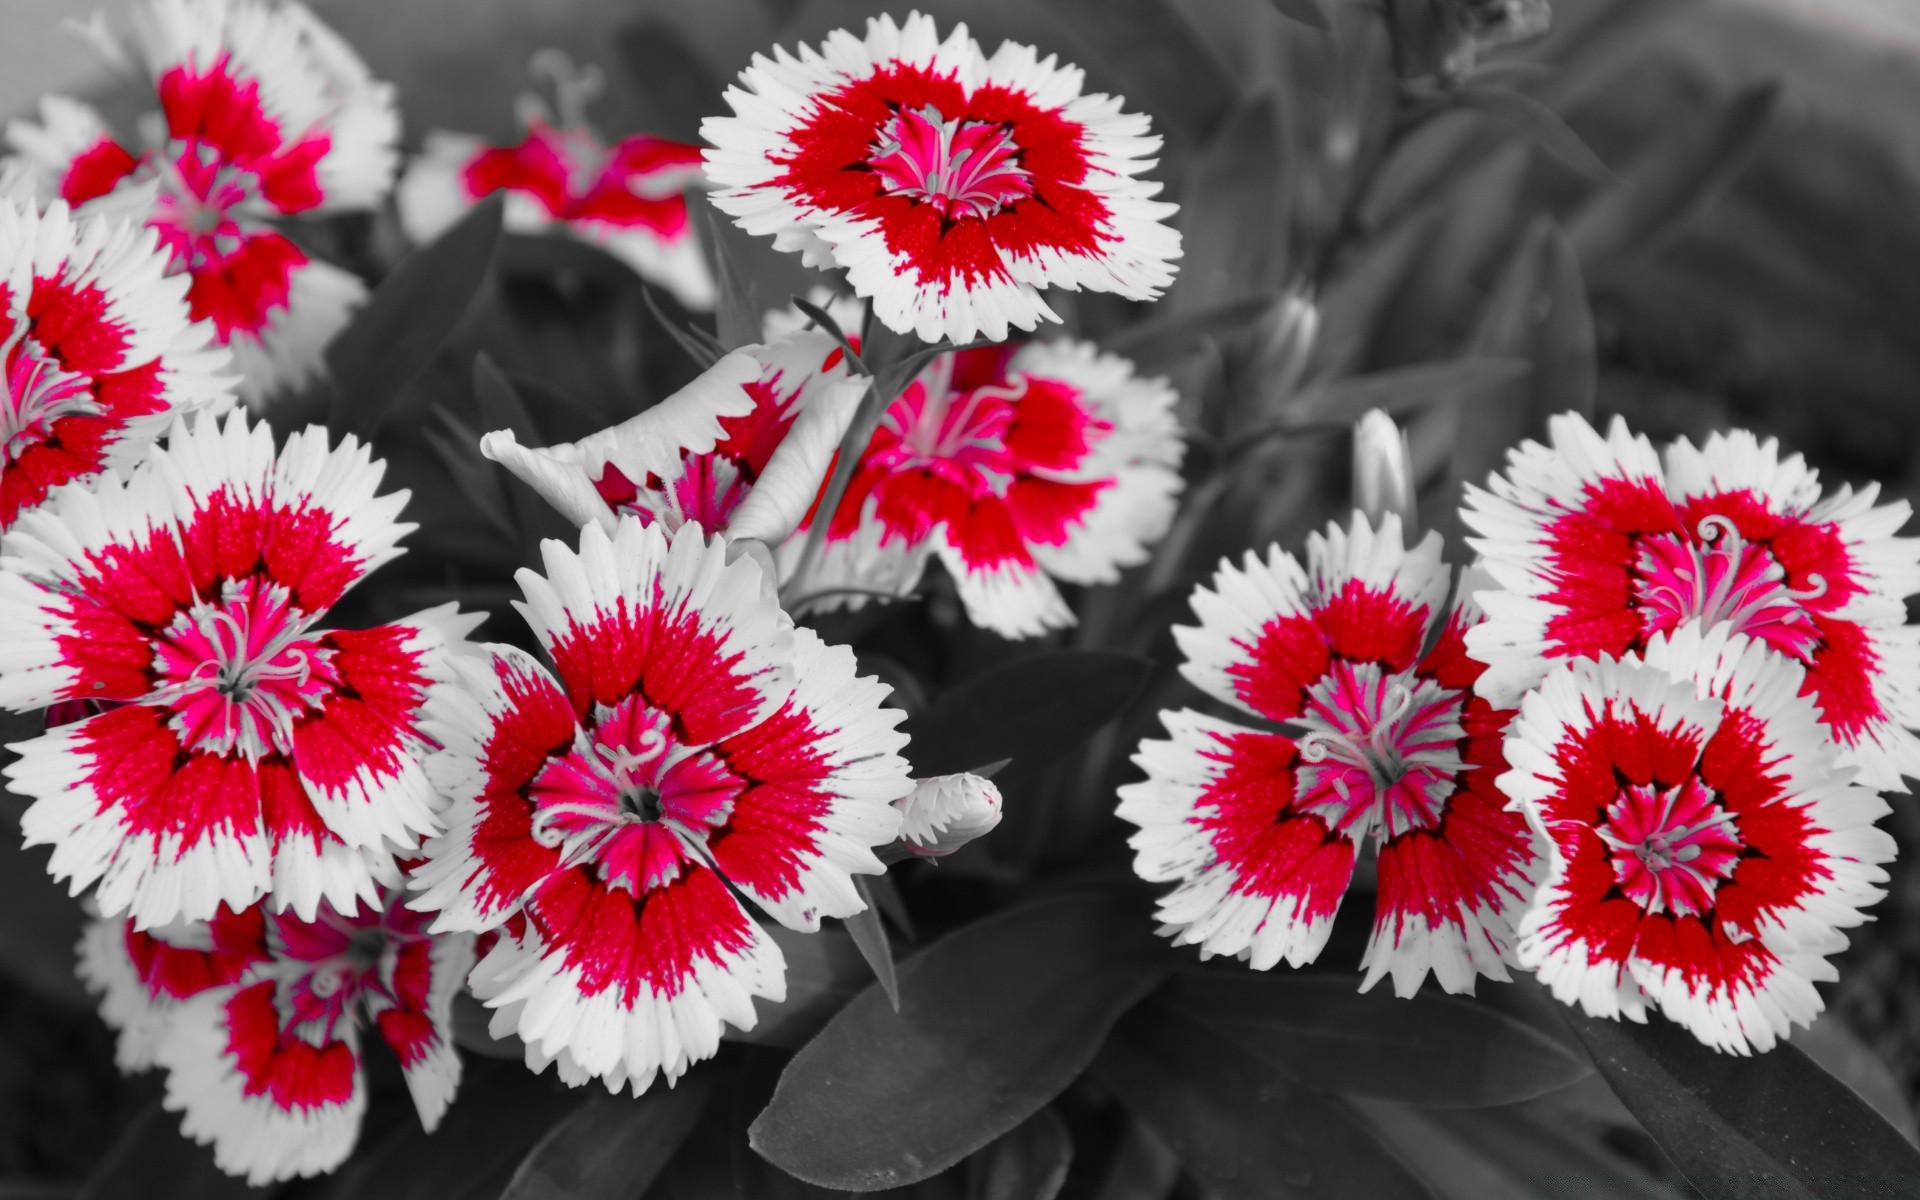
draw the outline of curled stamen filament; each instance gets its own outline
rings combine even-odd
[[[1803,589],[1786,589],[1786,594],[1796,601],[1804,604],[1821,598],[1827,594],[1828,586],[1826,578],[1820,573],[1808,572],[1807,577],[1807,587]]]

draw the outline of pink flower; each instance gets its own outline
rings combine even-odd
[[[1159,915],[1177,944],[1198,944],[1202,953],[1247,956],[1256,969],[1311,963],[1321,953],[1366,837],[1378,843],[1378,897],[1363,990],[1391,973],[1397,995],[1412,996],[1430,969],[1447,992],[1472,992],[1477,974],[1505,980],[1517,916],[1531,897],[1538,863],[1524,822],[1494,787],[1509,712],[1494,709],[1471,690],[1484,667],[1466,654],[1462,639],[1479,615],[1466,603],[1446,611],[1447,578],[1437,534],[1406,550],[1395,517],[1375,533],[1357,513],[1350,531],[1336,526],[1308,540],[1306,567],[1275,547],[1264,562],[1250,554],[1239,569],[1223,562],[1211,589],[1197,588],[1192,602],[1201,625],[1173,630],[1187,658],[1181,672],[1209,695],[1249,714],[1284,724],[1288,732],[1260,731],[1186,710],[1161,714],[1172,739],[1143,742],[1136,759],[1148,779],[1121,789],[1120,817],[1142,827],[1131,839],[1142,878],[1179,884],[1160,904]]]
[[[312,258],[274,227],[284,217],[371,209],[383,201],[393,181],[399,125],[390,86],[374,82],[357,56],[303,6],[290,0],[148,0],[134,12],[130,51],[149,71],[159,111],[141,125],[142,137],[122,139],[90,107],[60,96],[43,99],[39,122],[13,121],[6,135],[42,197],[63,199],[81,211],[109,211],[147,222],[172,257],[173,270],[189,276],[188,305],[194,320],[208,319],[243,371],[242,392],[251,404],[312,379],[322,368],[322,351],[366,294],[357,276]]]
[[[1820,726],[1797,663],[1722,624],[1705,633],[1694,621],[1674,632],[1654,634],[1644,655],[1558,663],[1525,699],[1507,734],[1506,755],[1514,767],[1498,781],[1551,847],[1549,876],[1520,928],[1519,959],[1564,1001],[1597,1016],[1643,1020],[1652,1005],[1710,1046],[1739,1053],[1768,1049],[1795,1024],[1808,1025],[1823,1006],[1814,982],[1836,978],[1825,957],[1847,946],[1840,929],[1862,922],[1861,909],[1879,899],[1895,843],[1872,823],[1889,809],[1874,793],[1852,784]]]
[[[117,221],[75,220],[65,204],[57,201],[41,215],[32,206],[0,201],[0,312],[5,312],[6,332],[0,358],[6,379],[4,407],[0,407],[0,531],[60,485],[134,463],[177,415],[199,411],[222,412],[234,402],[226,352],[209,348],[210,328],[188,321],[184,280],[162,278],[168,260],[157,251],[155,235]]]
[[[1007,42],[989,59],[960,25],[942,42],[931,18],[915,13],[899,26],[888,15],[870,19],[864,40],[836,30],[822,47],[757,57],[726,96],[735,116],[710,118],[703,126],[708,180],[719,188],[713,202],[750,233],[774,235],[778,249],[804,252],[808,266],[844,268],[856,294],[873,299],[876,316],[894,331],[962,343],[983,334],[995,341],[1055,317],[1040,295],[1041,288],[1089,289],[1149,300],[1171,281],[1180,235],[1163,223],[1175,206],[1153,200],[1161,185],[1136,179],[1160,147],[1143,115],[1124,114],[1117,98],[1081,94],[1082,71]]]
[[[520,104],[525,136],[513,145],[493,145],[468,135],[438,131],[428,134],[423,153],[410,164],[395,194],[407,234],[418,242],[430,241],[479,200],[498,191],[506,195],[506,228],[529,235],[557,229],[599,246],[625,262],[646,281],[664,286],[689,308],[711,309],[715,298],[715,286],[691,222],[685,192],[702,181],[700,147],[646,134],[634,134],[608,146],[586,121],[584,106],[600,89],[598,72],[576,70],[564,56],[550,50],[535,56],[533,68],[553,77],[558,113],[530,94]]]
[[[1920,775],[1920,628],[1906,625],[1904,598],[1920,590],[1920,540],[1893,537],[1911,515],[1906,502],[1876,506],[1877,486],[1823,495],[1816,474],[1798,455],[1782,459],[1778,445],[1742,431],[1710,436],[1699,449],[1682,439],[1660,455],[1617,420],[1604,437],[1570,413],[1551,422],[1551,445],[1528,442],[1511,453],[1507,473],[1492,477],[1488,492],[1470,488],[1464,518],[1482,536],[1474,541],[1501,590],[1480,595],[1489,620],[1472,635],[1471,649],[1490,667],[1480,686],[1494,703],[1511,704],[1559,659],[1616,657],[1645,650],[1654,636],[1696,620],[1708,626],[1725,621],[1805,667],[1805,685],[1848,763],[1874,788],[1901,789],[1901,775]]]
[[[210,918],[221,904],[240,910],[264,898],[310,919],[323,899],[343,913],[399,878],[393,857],[436,829],[438,801],[426,779],[418,711],[445,651],[477,620],[448,605],[367,630],[317,629],[315,625],[350,586],[398,553],[404,493],[376,495],[383,468],[350,438],[332,451],[319,427],[292,435],[277,454],[270,430],[235,416],[180,426],[129,475],[59,489],[0,540],[0,624],[10,631],[0,666],[0,704],[24,712],[66,701],[88,701],[104,709],[17,746],[21,757],[6,769],[13,791],[35,799],[21,821],[29,845],[53,844],[52,871],[78,891],[97,882],[103,914],[131,913],[136,927]]]
[[[1138,378],[1128,362],[1082,343],[1057,340],[965,350],[938,357],[891,405],[865,450],[827,533],[820,560],[798,586],[807,592],[856,587],[902,592],[912,590],[928,557],[937,556],[954,580],[971,621],[1009,637],[1034,636],[1075,622],[1054,580],[1080,584],[1115,583],[1122,568],[1146,562],[1148,545],[1166,533],[1176,509],[1183,445],[1174,412],[1175,396],[1163,380]]]
[[[218,1166],[257,1185],[334,1170],[352,1153],[367,1104],[364,1038],[373,1033],[396,1055],[422,1124],[432,1132],[459,1086],[460,1061],[451,1041],[450,1003],[474,957],[470,935],[428,935],[425,917],[408,911],[391,895],[356,916],[343,916],[324,903],[309,921],[255,907],[141,933],[118,917],[95,921],[81,943],[80,975],[101,997],[103,1017],[120,1033],[118,1061],[128,1072],[156,1065],[167,1071],[165,1107],[183,1113],[183,1133],[212,1147]]]
[[[523,651],[500,645],[456,662],[456,679],[432,692],[429,727],[444,748],[429,763],[435,783],[452,801],[447,835],[433,840],[415,878],[419,907],[440,910],[436,930],[504,930],[470,978],[476,995],[496,1010],[494,1032],[522,1036],[534,1070],[556,1061],[562,1079],[643,1090],[663,1071],[670,1081],[716,1051],[723,1025],[754,1026],[754,997],[784,997],[782,954],[737,897],[745,897],[788,928],[806,931],[864,909],[850,875],[883,870],[871,848],[894,840],[901,820],[891,803],[911,790],[897,711],[881,707],[886,689],[857,675],[854,657],[786,619],[751,559],[728,560],[726,543],[689,523],[673,534],[626,516],[611,535],[588,524],[577,553],[556,542],[545,543],[545,575],[521,571],[525,614],[559,678]]]
[[[519,446],[511,430],[490,432],[482,441],[482,453],[509,469],[578,525],[594,523],[611,534],[623,515],[632,514],[648,525],[658,521],[671,533],[688,521],[733,540],[751,538],[775,547],[788,537],[816,501],[840,441],[865,387],[864,381],[819,370],[824,358],[838,351],[831,337],[819,332],[797,332],[759,346],[748,346],[729,354],[685,388],[629,420],[576,442],[541,448]]]

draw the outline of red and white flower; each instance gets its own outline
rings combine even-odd
[[[750,233],[775,236],[778,249],[804,252],[808,266],[844,268],[854,292],[873,301],[876,317],[898,333],[915,332],[924,340],[1004,339],[1010,326],[1028,330],[1055,316],[1039,294],[1043,288],[1089,289],[1149,300],[1168,286],[1180,236],[1163,222],[1175,206],[1152,199],[1161,185],[1137,178],[1160,148],[1144,115],[1123,113],[1119,98],[1082,94],[1083,73],[1025,46],[1005,42],[990,59],[960,25],[941,41],[932,19],[916,12],[899,25],[888,15],[870,19],[864,39],[836,30],[821,47],[756,57],[726,97],[735,115],[705,121],[706,168],[716,204]]]
[[[1795,1024],[1808,1025],[1823,1006],[1815,982],[1837,977],[1826,957],[1848,944],[1840,929],[1861,923],[1861,909],[1879,899],[1895,843],[1873,823],[1889,809],[1877,795],[1852,783],[1820,725],[1799,664],[1723,623],[1706,632],[1693,621],[1671,633],[1656,633],[1641,655],[1559,663],[1525,699],[1507,734],[1506,755],[1513,768],[1498,781],[1551,847],[1548,878],[1520,928],[1519,957],[1564,1003],[1578,1003],[1589,1015],[1642,1020],[1653,1005],[1711,1047],[1739,1053],[1768,1049]]]
[[[1148,545],[1166,533],[1176,509],[1183,449],[1173,393],[1164,380],[1138,378],[1129,362],[1082,343],[1062,340],[970,349],[939,356],[894,400],[861,457],[823,543],[822,553],[799,586],[811,592],[851,587],[906,592],[914,586],[928,557],[937,556],[951,575],[972,622],[1010,637],[1034,636],[1075,621],[1054,581],[1089,584],[1117,582],[1122,568],[1146,562]]]
[[[158,1065],[167,1071],[165,1107],[183,1113],[183,1133],[212,1147],[217,1166],[256,1185],[331,1171],[352,1153],[367,1104],[364,1058],[368,1035],[376,1035],[397,1057],[421,1123],[432,1132],[458,1089],[461,1062],[452,1042],[450,1004],[474,958],[471,935],[429,935],[425,916],[408,911],[394,894],[352,917],[324,905],[308,920],[255,908],[219,911],[212,919],[138,931],[118,917],[91,923],[80,946],[80,975],[101,997],[102,1015],[119,1034],[119,1065],[128,1072]]]
[[[87,105],[59,96],[43,99],[39,121],[14,120],[7,138],[43,199],[61,198],[82,212],[105,211],[147,221],[171,256],[173,270],[189,276],[188,305],[194,320],[208,319],[243,371],[242,393],[251,403],[309,380],[322,369],[322,350],[366,295],[359,278],[313,258],[275,227],[285,217],[370,209],[386,198],[397,163],[398,118],[390,86],[374,81],[352,49],[294,0],[147,0],[134,11],[126,58],[144,63],[160,110],[141,121],[139,137],[123,138]]]
[[[578,525],[597,524],[611,535],[623,515],[631,514],[647,525],[659,521],[670,533],[689,521],[732,540],[751,538],[775,547],[791,534],[816,501],[842,436],[865,388],[865,381],[819,368],[837,344],[823,332],[799,332],[730,353],[685,388],[625,422],[573,443],[541,448],[520,446],[510,429],[487,434],[481,452],[514,473]]]
[[[76,220],[62,201],[40,213],[32,205],[0,200],[0,307],[6,330],[0,353],[6,389],[0,408],[0,531],[60,485],[134,463],[175,417],[189,412],[222,412],[234,402],[229,356],[209,346],[210,328],[188,320],[184,280],[163,278],[168,259],[156,249],[156,235],[120,221]]]
[[[1911,515],[1906,502],[1876,506],[1877,486],[1823,495],[1816,472],[1798,455],[1783,458],[1777,443],[1742,431],[1711,435],[1700,448],[1680,440],[1661,456],[1617,419],[1605,437],[1570,413],[1550,423],[1550,444],[1524,443],[1484,491],[1470,488],[1464,518],[1481,536],[1473,541],[1501,589],[1480,595],[1489,620],[1473,634],[1472,649],[1490,667],[1480,686],[1496,704],[1511,704],[1559,659],[1616,657],[1644,650],[1654,636],[1695,620],[1708,626],[1725,621],[1805,667],[1805,685],[1844,756],[1870,786],[1898,790],[1903,776],[1920,772],[1920,628],[1906,625],[1904,598],[1920,591],[1920,540],[1893,536]]]
[[[857,674],[853,655],[785,619],[756,565],[690,524],[673,533],[626,516],[610,536],[594,523],[583,529],[579,551],[545,543],[545,574],[522,571],[523,613],[555,665],[557,679],[527,653],[501,645],[456,661],[456,679],[432,691],[429,728],[444,748],[429,763],[435,783],[452,801],[447,835],[429,842],[427,862],[414,873],[418,907],[441,910],[435,929],[502,931],[470,979],[476,995],[495,1010],[495,1035],[519,1034],[536,1071],[555,1061],[564,1080],[644,1090],[660,1072],[670,1081],[716,1051],[724,1024],[752,1028],[755,997],[785,996],[782,953],[736,896],[797,931],[864,909],[851,875],[883,870],[872,848],[894,840],[901,818],[891,803],[911,790],[897,711],[882,707],[886,688]]]
[[[479,200],[497,192],[505,194],[505,228],[524,235],[560,230],[609,251],[649,282],[664,286],[689,308],[711,309],[716,289],[690,218],[685,191],[703,182],[700,147],[640,133],[607,145],[586,120],[585,105],[600,89],[598,71],[580,71],[562,55],[548,50],[534,57],[533,69],[551,76],[556,96],[555,112],[534,95],[524,96],[519,107],[525,136],[513,145],[495,145],[470,135],[439,131],[428,133],[422,154],[411,162],[395,193],[401,219],[409,236],[419,243],[433,239]]]
[[[1362,990],[1391,974],[1397,995],[1412,996],[1430,969],[1447,992],[1471,992],[1478,974],[1505,980],[1516,921],[1532,895],[1539,862],[1524,821],[1495,788],[1510,711],[1495,710],[1472,689],[1484,666],[1467,655],[1463,637],[1479,616],[1468,602],[1446,610],[1447,576],[1435,533],[1408,551],[1392,516],[1376,534],[1357,513],[1349,531],[1336,525],[1308,540],[1306,566],[1274,547],[1264,562],[1249,552],[1242,568],[1223,563],[1211,589],[1197,588],[1192,602],[1201,625],[1173,630],[1186,656],[1182,674],[1208,694],[1250,715],[1281,723],[1288,732],[1266,732],[1185,709],[1161,714],[1172,739],[1144,741],[1135,759],[1149,778],[1121,789],[1120,817],[1142,827],[1131,839],[1142,878],[1179,884],[1160,903],[1159,914],[1176,943],[1248,958],[1256,969],[1311,963],[1324,947],[1365,837],[1378,843],[1378,897]]]
[[[132,473],[59,489],[0,540],[0,625],[9,630],[0,658],[0,704],[21,712],[76,700],[100,710],[14,747],[21,756],[5,770],[14,791],[35,800],[21,820],[28,844],[53,844],[51,870],[78,891],[95,883],[104,915],[131,914],[136,928],[211,917],[222,903],[236,911],[264,898],[310,919],[323,899],[343,913],[399,878],[393,856],[438,829],[439,801],[426,778],[418,711],[447,651],[478,620],[447,605],[371,629],[317,629],[316,624],[351,585],[397,554],[405,492],[376,496],[383,469],[350,437],[332,451],[318,426],[293,435],[277,454],[270,429],[235,416],[180,426]]]

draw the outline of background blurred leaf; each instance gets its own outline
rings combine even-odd
[[[761,342],[763,338],[763,308],[755,282],[743,272],[732,242],[745,236],[735,229],[728,220],[701,197],[690,198],[690,207],[712,261],[718,292],[716,315],[716,333],[720,344],[726,351]]]
[[[1232,300],[1277,291],[1285,277],[1289,189],[1285,186],[1280,128],[1275,97],[1269,94],[1253,97],[1231,112],[1190,168],[1176,222],[1182,231],[1182,255],[1179,274],[1164,303],[1169,315],[1176,316]]]
[[[1271,0],[1276,10],[1291,19],[1313,28],[1328,32],[1332,31],[1332,23],[1322,5],[1320,0]]]
[[[719,77],[691,41],[682,34],[674,18],[651,12],[622,27],[616,35],[616,47],[646,110],[642,115],[645,128],[658,135],[690,143],[699,141],[699,127],[704,117],[723,110]]]
[[[1618,178],[1584,141],[1557,113],[1529,95],[1502,87],[1474,87],[1457,93],[1454,101],[1464,107],[1485,112],[1505,123],[1567,167],[1595,182],[1606,183],[1618,182]]]
[[[674,1089],[655,1088],[643,1096],[595,1094],[547,1131],[517,1168],[500,1200],[630,1200],[644,1192],[690,1133],[707,1103],[708,1081],[697,1074],[681,1081]]]
[[[1920,1151],[1842,1082],[1820,1069],[1790,1041],[1750,1058],[1717,1052],[1701,1044],[1688,1030],[1653,1013],[1646,1025],[1594,1018],[1570,1007],[1563,1015],[1613,1089],[1696,1189],[1711,1200],[1755,1195],[1821,1197],[1920,1195]]]
[[[1156,132],[1168,132],[1193,144],[1206,139],[1235,101],[1230,70],[1177,6],[1169,0],[1050,0],[1044,9],[1072,31],[1124,82],[1127,111],[1152,113]]]
[[[894,1010],[899,1011],[900,1003],[895,962],[878,906],[874,902],[865,877],[853,876],[854,885],[866,902],[866,909],[842,921],[848,933],[885,993]]]
[[[1255,438],[1271,432],[1295,432],[1316,427],[1344,429],[1370,409],[1378,408],[1397,416],[1440,405],[1471,405],[1527,377],[1532,368],[1526,361],[1516,358],[1478,357],[1392,369],[1333,381],[1303,393],[1284,423],[1275,429],[1254,433]]]
[[[91,1010],[94,1002],[75,974],[76,949],[84,922],[80,901],[67,895],[65,886],[55,882],[48,873],[49,848],[23,849],[17,822],[10,813],[0,821],[0,908],[7,916],[0,924],[0,974],[45,1000],[72,1007]],[[43,719],[37,714],[30,718],[34,728],[20,737],[38,735]]]
[[[251,1188],[243,1179],[227,1175],[214,1164],[211,1149],[188,1140],[180,1131],[181,1118],[155,1102],[146,1107],[93,1170],[79,1190],[77,1200],[228,1200],[265,1200],[281,1190],[277,1187]]]
[[[1091,1060],[1114,1020],[1159,980],[1151,922],[1119,893],[1083,891],[1019,903],[946,936],[899,964],[901,1010],[895,1015],[877,985],[864,991],[795,1056],[749,1134],[754,1150],[790,1174],[818,1186],[865,1192],[932,1177],[1016,1126],[1065,1088]]]
[[[1350,980],[1311,976],[1187,971],[1177,974],[1156,996],[1157,1003],[1207,1025],[1314,1091],[1359,1095],[1423,1106],[1469,1107],[1516,1103],[1571,1085],[1592,1072],[1590,1065],[1555,1039],[1479,1001],[1424,991],[1405,1001],[1384,990],[1356,993]]]
[[[335,431],[370,436],[383,420],[395,395],[427,365],[471,305],[491,264],[501,233],[503,198],[497,194],[480,202],[440,238],[412,252],[375,288],[367,303],[325,351],[335,394],[327,425]]]
[[[1231,1040],[1173,1010],[1154,1002],[1125,1017],[1095,1063],[1094,1074],[1138,1117],[1162,1137],[1184,1165],[1221,1200],[1290,1200],[1297,1197],[1365,1197],[1374,1200],[1431,1196],[1431,1192],[1392,1157],[1341,1101],[1283,1083]]]
[[[1064,756],[1129,707],[1150,671],[1150,662],[1136,655],[1106,650],[1062,650],[1044,652],[971,676],[944,692],[926,711],[902,724],[912,739],[907,750],[917,778],[967,771],[1004,758],[1019,766],[1035,766]]]
[[[1067,1126],[1051,1106],[1040,1109],[1034,1116],[991,1144],[977,1156],[971,1195],[981,1200],[1053,1200],[1065,1183],[1074,1149]]]

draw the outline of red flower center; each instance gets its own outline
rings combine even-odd
[[[955,388],[952,381],[955,355],[945,355],[935,360],[889,409],[882,421],[891,439],[883,439],[871,455],[873,465],[887,471],[922,469],[948,478],[974,495],[1003,492],[1017,470],[1006,448],[1006,438],[1014,418],[1016,405],[1026,390],[1026,381],[998,382],[972,388]]]
[[[883,190],[931,205],[947,220],[988,217],[1034,192],[1030,174],[1019,162],[1019,149],[1008,126],[998,122],[944,118],[937,107],[928,105],[916,110],[898,109],[883,127],[868,159],[868,166],[881,177]]]
[[[1766,543],[1746,541],[1727,517],[1711,514],[1700,521],[1695,538],[1667,535],[1642,539],[1633,573],[1633,595],[1648,617],[1649,633],[1668,632],[1694,618],[1709,626],[1730,620],[1738,631],[1764,640],[1776,650],[1810,663],[1821,638],[1804,604],[1825,593],[1825,581],[1815,574],[1807,591],[1798,593],[1787,586],[1786,573]]]
[[[1726,811],[1712,791],[1695,778],[1664,790],[1650,785],[1626,784],[1609,807],[1598,834],[1610,849],[1615,878],[1628,897],[1649,913],[1668,911],[1679,917],[1701,914],[1710,908],[1719,882],[1731,877],[1741,849],[1733,815]]]
[[[294,719],[317,708],[337,682],[324,649],[304,632],[305,618],[292,607],[288,591],[279,585],[250,580],[228,585],[222,601],[200,603],[178,614],[156,642],[159,685],[153,694],[165,700],[175,714],[175,725],[187,745],[218,754],[240,753],[255,761],[269,753],[292,754]]]
[[[22,316],[16,316],[14,330],[0,354],[6,357],[7,402],[0,409],[0,462],[15,463],[33,446],[53,440],[53,427],[64,417],[101,414],[106,410],[95,399],[91,379],[62,369],[27,333],[29,322]]]
[[[1390,675],[1377,664],[1338,661],[1310,689],[1298,722],[1309,730],[1298,742],[1301,764],[1298,774],[1299,809],[1319,813],[1333,829],[1355,840],[1372,832],[1389,839],[1407,831],[1437,826],[1455,780],[1467,767],[1458,750],[1465,733],[1461,723],[1464,695],[1407,671]]]
[[[149,225],[158,231],[161,243],[173,257],[174,265],[197,269],[234,253],[242,241],[242,230],[231,213],[252,198],[255,187],[252,173],[224,163],[212,148],[188,142],[175,154],[157,153],[152,160],[159,169],[159,187]]]

